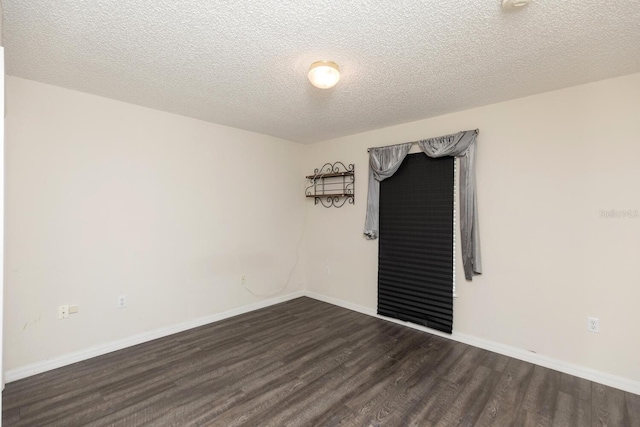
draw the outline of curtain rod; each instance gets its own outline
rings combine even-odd
[[[406,144],[407,143],[401,143],[399,144],[393,144],[385,146],[367,148],[367,152],[370,152],[371,149],[381,148],[390,147]],[[474,131],[477,136],[479,133],[479,129],[475,129]],[[420,141],[412,141],[411,144],[416,144]],[[430,139],[429,137],[428,139]]]

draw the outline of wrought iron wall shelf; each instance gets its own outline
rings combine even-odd
[[[309,181],[309,185],[305,188],[306,197],[314,198],[316,206],[319,203],[328,208],[333,206],[338,208],[342,207],[345,203],[354,204],[354,199],[355,167],[353,163],[346,166],[341,162],[334,163],[327,163],[320,168],[314,170],[314,174],[305,177]]]

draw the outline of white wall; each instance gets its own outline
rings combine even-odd
[[[640,113],[640,73],[425,120],[314,144],[306,155],[307,171],[336,160],[356,164],[356,204],[338,209],[310,208],[305,245],[307,253],[307,286],[310,291],[370,309],[376,308],[377,276],[377,241],[366,241],[362,236],[365,212],[367,180],[367,147],[394,144],[479,128],[477,169],[480,229],[485,274],[465,283],[458,255],[458,296],[454,308],[454,331],[501,344],[536,352],[540,355],[640,382],[640,340],[637,328],[640,323],[640,284],[637,271],[640,255],[640,218],[600,219],[600,210],[640,209],[640,146],[637,127]],[[586,332],[586,316],[600,317],[600,334]],[[331,276],[324,275],[324,266],[331,266]]]
[[[0,391],[4,390],[5,383],[3,361],[3,331],[4,327],[3,323],[4,313],[4,222],[5,200],[4,194],[5,182],[5,162],[4,158],[5,146],[4,115],[5,107],[4,103],[5,99],[4,51],[4,48],[0,46],[0,145]],[[0,3],[0,45],[2,40],[2,30],[1,26],[2,20],[2,6]],[[0,401],[0,414],[2,410],[2,404]]]
[[[310,291],[371,309],[376,307],[377,244],[361,237],[366,201],[367,147],[392,144],[480,127],[478,155],[478,188],[484,274],[466,283],[460,266],[453,330],[640,382],[638,333],[640,290],[635,269],[640,251],[640,219],[600,219],[600,209],[640,209],[640,152],[635,125],[640,114],[640,73],[306,146],[13,77],[7,78],[5,369],[9,370],[260,301],[240,287],[240,274],[246,273],[249,287],[260,293],[278,292],[295,265],[293,276],[279,295],[298,289],[304,281]],[[356,163],[356,205],[329,210],[304,199],[302,177],[325,162]],[[57,305],[78,303],[80,312],[63,321],[56,320]],[[601,334],[586,333],[586,316],[600,317]],[[122,293],[128,295],[128,308],[117,310],[115,298]],[[305,236],[300,265],[296,266],[297,246],[305,228]],[[331,266],[331,276],[324,275],[324,266]]]
[[[240,285],[241,273],[247,274],[247,286],[257,293],[270,294],[282,288],[296,263],[298,245],[303,231],[304,205],[301,159],[303,147],[292,142],[191,119],[18,78],[7,77],[7,126],[5,369],[10,370],[161,328],[264,300],[245,291]],[[57,305],[78,304],[79,313],[57,321]],[[298,267],[280,295],[300,288],[302,273]],[[116,309],[117,296],[126,293],[129,305],[124,309]]]

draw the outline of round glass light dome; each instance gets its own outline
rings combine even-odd
[[[315,86],[322,89],[327,89],[335,86],[340,79],[340,74],[338,65],[336,63],[329,61],[318,61],[311,64],[308,74],[308,77],[311,83]]]

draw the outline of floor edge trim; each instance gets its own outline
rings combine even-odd
[[[9,383],[95,357],[160,338],[239,315],[247,313],[304,296],[304,290],[299,290],[278,297],[272,298],[233,309],[150,331],[101,345],[91,347],[86,349],[5,371],[4,376],[5,383]]]
[[[547,368],[568,374],[635,394],[640,395],[640,382],[556,359],[515,347],[487,340],[474,336],[455,332],[451,335],[419,325],[378,315],[374,310],[336,298],[330,297],[306,290],[304,296],[377,318],[442,337],[524,361]]]

